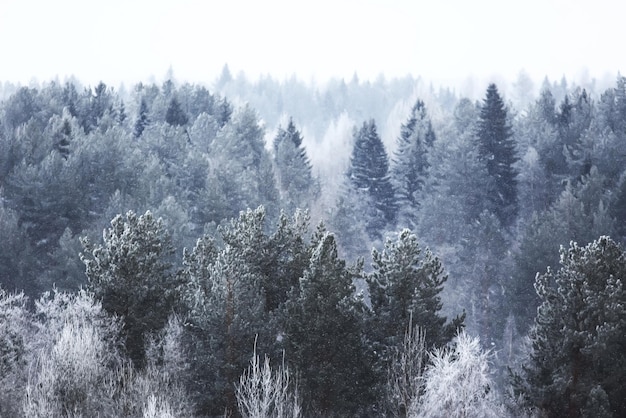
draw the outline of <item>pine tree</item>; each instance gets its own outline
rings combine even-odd
[[[626,379],[626,357],[624,349],[626,345],[626,294],[621,280],[626,274],[626,254],[620,246],[608,237],[603,236],[584,247],[572,242],[569,249],[561,249],[561,268],[557,271],[549,269],[543,274],[537,276],[535,286],[541,302],[531,335],[532,347],[529,364],[515,381],[517,389],[521,391],[532,406],[537,407],[543,416],[580,416],[593,405],[612,412],[616,416],[624,416],[626,412],[626,390],[622,382]]]
[[[90,289],[102,303],[103,308],[111,314],[121,317],[124,324],[125,345],[129,356],[136,366],[143,367],[145,356],[144,350],[146,339],[150,333],[161,330],[166,323],[177,297],[176,282],[169,259],[174,251],[161,219],[155,219],[149,211],[139,217],[130,210],[125,217],[118,215],[111,222],[111,227],[103,232],[103,244],[93,246],[87,238],[82,240],[84,251],[80,256],[85,265]]]
[[[286,353],[300,375],[299,386],[304,399],[309,401],[308,409],[317,415],[337,414],[341,416],[355,416],[371,403],[372,377],[369,363],[362,341],[362,314],[365,307],[362,301],[355,299],[353,281],[360,274],[358,269],[346,267],[345,262],[338,257],[334,236],[322,228],[318,229],[311,245],[311,255],[309,264],[285,307],[283,319]]]
[[[350,186],[356,190],[365,192],[370,196],[377,213],[367,221],[367,231],[370,237],[379,237],[386,226],[391,225],[395,222],[397,211],[397,204],[394,191],[389,174],[389,161],[384,145],[378,134],[374,119],[364,123],[359,130],[355,129],[353,134],[354,140],[354,146],[350,162],[350,166],[347,174]]]
[[[487,168],[488,174],[493,180],[493,189],[489,190],[488,196],[494,212],[503,226],[508,227],[514,222],[518,212],[517,191],[517,172],[514,166],[517,160],[515,143],[512,138],[512,130],[508,121],[507,110],[495,84],[489,84],[480,114],[477,129],[478,148],[480,157]]]
[[[423,188],[429,165],[427,155],[435,140],[435,135],[423,101],[418,100],[413,107],[409,118],[406,123],[402,125],[400,135],[397,140],[397,149],[394,156],[391,177],[397,193],[400,207],[402,222],[413,231],[416,225],[415,213],[419,207],[419,194]]]
[[[425,335],[425,348],[441,347],[449,342],[463,325],[465,315],[458,316],[451,322],[446,324],[446,318],[440,315],[442,304],[440,295],[447,278],[440,261],[427,248],[424,252],[418,244],[417,237],[407,229],[399,233],[396,241],[388,239],[382,252],[372,250],[372,272],[366,277],[371,301],[372,316],[368,325],[369,338],[373,346],[373,351],[377,353],[376,368],[381,382],[391,364],[393,354],[401,347],[407,326],[413,328],[419,327]]]

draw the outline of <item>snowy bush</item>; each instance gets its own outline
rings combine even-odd
[[[408,416],[413,417],[448,417],[453,418],[486,417],[503,418],[507,413],[499,402],[489,370],[489,353],[481,350],[479,339],[468,336],[465,332],[461,332],[457,338],[455,349],[436,349],[431,356],[431,364],[426,370],[424,376],[424,392],[421,398],[410,405]]]

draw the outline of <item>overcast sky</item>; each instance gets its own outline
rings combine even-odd
[[[615,0],[522,0],[514,2],[506,0],[300,0],[178,0],[174,1],[152,0],[0,0],[0,80],[27,83],[34,77],[41,81],[73,75],[85,83],[94,84],[101,80],[108,84],[163,78],[171,65],[177,80],[211,83],[227,62],[234,75],[243,70],[252,80],[262,73],[282,78],[295,74],[301,79],[322,81],[330,76],[349,78],[356,72],[361,79],[374,79],[382,73],[389,77],[411,74],[433,80],[461,80],[470,76],[487,77],[498,75],[512,81],[522,69],[539,80],[546,74],[553,80],[578,77],[586,73],[593,78],[612,77],[626,70],[626,6]]]

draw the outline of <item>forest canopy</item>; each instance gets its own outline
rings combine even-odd
[[[522,84],[509,98],[497,84],[486,85],[480,101],[458,96],[454,90],[426,88],[420,79],[330,81],[324,88],[291,80],[223,78],[212,87],[166,80],[161,84],[138,84],[128,89],[54,82],[28,86],[2,85],[0,96],[0,416],[88,416],[97,409],[110,416],[209,416],[227,413],[249,416],[430,416],[434,414],[490,416],[624,416],[624,360],[626,300],[623,290],[626,211],[626,78],[618,76],[614,85],[601,90],[594,84],[581,86],[545,81],[538,90]]]

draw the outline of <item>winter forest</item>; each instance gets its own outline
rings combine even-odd
[[[626,417],[626,249],[626,78],[618,75],[605,86],[521,77],[509,85],[485,83],[475,98],[411,77],[367,81],[334,79],[323,85],[266,76],[252,82],[224,67],[221,77],[207,85],[178,82],[172,72],[162,81],[125,86],[83,85],[75,79],[18,85],[0,82],[0,417],[179,417],[226,416],[238,417]]]

